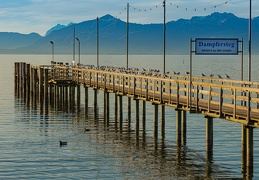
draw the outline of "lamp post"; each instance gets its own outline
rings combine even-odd
[[[49,42],[52,44],[52,60],[54,63],[54,42],[52,41]]]
[[[76,38],[76,39],[78,42],[78,51],[79,61],[78,62],[80,66],[80,42],[79,38]]]

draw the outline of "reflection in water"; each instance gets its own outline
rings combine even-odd
[[[27,134],[28,138],[38,132],[39,136],[47,138],[42,143],[36,144],[31,141],[26,142],[29,145],[40,146],[41,149],[43,144],[47,144],[50,139],[56,136],[55,141],[64,140],[68,140],[68,146],[63,148],[64,150],[71,148],[67,153],[73,160],[64,166],[71,167],[76,163],[78,168],[84,169],[85,165],[96,170],[91,176],[95,178],[112,177],[120,178],[155,179],[211,179],[228,177],[231,172],[224,170],[213,163],[212,153],[206,158],[193,150],[188,148],[186,144],[177,143],[165,137],[156,139],[148,132],[140,128],[140,133],[135,132],[134,127],[135,119],[131,118],[129,122],[125,117],[121,130],[119,129],[118,120],[111,115],[108,126],[107,124],[106,115],[101,112],[99,108],[95,108],[89,107],[85,115],[83,106],[78,112],[74,111],[77,108],[67,106],[62,112],[62,104],[59,104],[58,111],[55,111],[50,105],[48,113],[44,113],[40,107],[31,109],[25,106],[21,101],[17,100],[15,109],[20,116],[16,118],[17,123],[27,124],[30,130],[31,134]],[[78,160],[84,155],[87,157],[86,161]],[[63,162],[68,160],[59,157]],[[90,131],[85,131],[86,127]],[[35,132],[31,132],[33,129]]]

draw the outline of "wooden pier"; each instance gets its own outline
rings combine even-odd
[[[67,64],[53,62],[49,65],[32,65],[21,62],[15,63],[14,81],[15,95],[18,97],[23,98],[28,106],[35,107],[39,104],[42,111],[48,112],[48,106],[50,105],[57,109],[62,107],[63,111],[69,107],[74,110],[80,110],[80,105],[81,94],[84,94],[85,109],[85,113],[88,114],[88,89],[92,88],[94,92],[93,98],[95,115],[97,115],[97,99],[99,90],[103,91],[105,123],[109,125],[109,114],[110,94],[114,93],[115,116],[119,124],[119,129],[121,132],[124,118],[122,96],[128,96],[128,119],[131,120],[131,100],[135,100],[135,135],[139,136],[140,126],[139,105],[142,101],[142,130],[146,131],[146,114],[145,110],[147,101],[151,102],[154,107],[154,138],[158,138],[159,126],[162,139],[165,135],[165,105],[174,108],[176,112],[176,142],[180,145],[186,143],[186,138],[187,124],[186,120],[187,116],[186,112],[195,113],[203,115],[206,120],[206,144],[207,156],[208,162],[211,158],[213,149],[213,118],[218,118],[241,124],[242,141],[241,139],[243,172],[249,178],[253,176],[253,128],[259,128],[259,83],[255,82],[235,81],[236,80],[202,77],[193,77],[191,82],[189,76],[171,75],[162,76],[157,73],[150,74],[150,72],[133,70],[128,70],[110,67],[96,68],[92,66],[87,66],[73,67]],[[159,124],[159,106],[161,110],[160,113],[160,127]],[[85,93],[80,93],[83,86]]]

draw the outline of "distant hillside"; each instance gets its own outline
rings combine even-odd
[[[36,33],[27,34],[23,34],[10,32],[0,32],[0,49],[4,50],[13,49],[21,47],[27,46],[41,39],[43,37]]]
[[[172,21],[168,22],[166,31],[167,35],[166,44],[167,44],[166,49],[167,54],[189,54],[189,46],[190,38],[207,37],[219,37],[240,38],[244,38],[244,48],[247,49],[248,25],[248,19],[240,18],[230,13],[219,13],[215,12],[207,16],[197,16],[190,19],[180,19],[176,21]],[[129,54],[163,54],[163,24],[142,24],[130,23],[129,28]],[[38,39],[26,44],[22,43],[11,48],[16,49],[11,52],[22,53],[51,53],[51,45],[48,41],[53,41],[55,46],[55,53],[67,53],[72,54],[73,50],[73,36],[74,26],[70,25],[57,30],[53,31],[45,37],[38,37]],[[126,23],[110,15],[105,15],[99,19],[99,31],[100,53],[103,54],[125,54],[126,50]],[[80,38],[81,46],[81,54],[96,54],[96,20],[89,20],[76,24],[75,23],[76,33],[76,37]],[[253,19],[253,32],[252,36],[253,54],[258,52],[254,50],[259,48],[259,17]],[[0,50],[2,48],[0,44]],[[22,48],[16,48],[22,46]]]
[[[64,25],[58,24],[50,29],[46,32],[45,36],[49,35],[50,33],[54,31],[59,30],[68,26],[72,25],[74,23],[69,23],[68,25]]]

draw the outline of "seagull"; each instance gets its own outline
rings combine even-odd
[[[206,75],[202,73],[201,72],[202,77],[205,77]]]
[[[166,74],[163,75],[164,79],[165,78],[169,76]]]
[[[218,78],[222,78],[219,74],[218,76],[217,74]]]
[[[66,144],[68,143],[64,141],[60,141],[60,146],[68,145]]]
[[[230,76],[226,74],[225,75],[226,78],[230,78]]]

